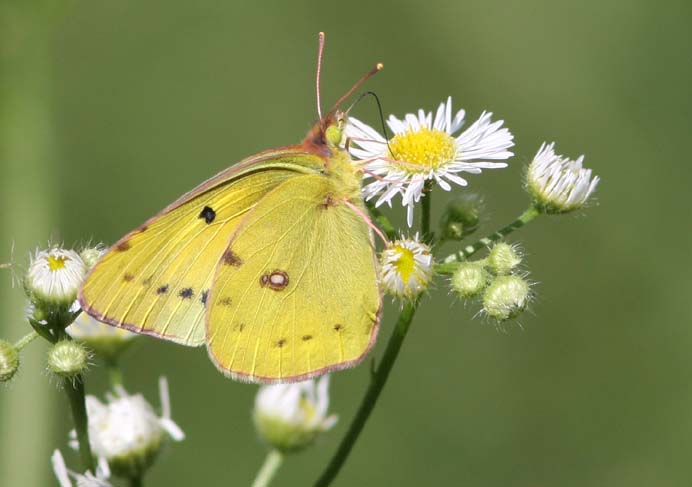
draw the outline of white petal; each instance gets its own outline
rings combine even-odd
[[[52,466],[55,474],[61,487],[72,487],[72,484],[69,478],[67,468],[62,455],[60,451],[56,449],[53,453],[51,457]]]

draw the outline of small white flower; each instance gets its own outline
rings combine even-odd
[[[82,475],[67,469],[64,459],[60,451],[56,449],[51,457],[54,472],[61,487],[74,487],[70,477],[75,480],[75,487],[113,487],[107,480],[110,476],[110,471],[108,467],[108,463],[103,460],[99,461],[96,470],[96,476],[89,471]]]
[[[494,161],[504,161],[514,154],[507,150],[514,145],[513,136],[507,128],[502,128],[503,121],[491,122],[492,113],[483,112],[480,118],[458,135],[453,135],[464,126],[465,110],[460,110],[452,117],[452,102],[450,96],[447,101],[440,104],[435,114],[420,109],[417,114],[406,114],[402,120],[390,115],[387,124],[395,135],[388,141],[374,129],[354,118],[349,118],[345,133],[355,145],[349,150],[353,156],[364,161],[364,171],[367,177],[372,177],[376,179],[363,188],[365,198],[370,199],[378,195],[376,207],[386,202],[391,205],[391,200],[398,194],[402,194],[402,204],[407,207],[407,222],[410,227],[413,221],[413,206],[422,198],[425,180],[433,180],[445,191],[451,190],[450,182],[465,187],[468,182],[458,174],[464,172],[478,174],[484,169],[507,167],[507,163]]]
[[[30,298],[34,302],[65,307],[74,306],[78,291],[86,274],[87,269],[83,261],[75,251],[53,247],[47,250],[37,250],[31,260],[25,279],[25,286]]]
[[[107,359],[113,359],[128,345],[139,335],[118,327],[112,326],[99,321],[85,313],[81,313],[75,320],[66,330],[73,338],[86,344],[93,350]]]
[[[329,382],[329,376],[325,375],[317,381],[313,380],[287,384],[280,384],[261,386],[256,396],[253,417],[257,429],[263,440],[273,447],[285,452],[298,450],[311,444],[319,434],[327,431],[333,427],[337,421],[337,415],[327,415],[329,400],[328,388]]]
[[[417,235],[412,239],[403,239],[392,242],[382,252],[380,262],[380,281],[385,291],[395,296],[409,299],[415,297],[427,288],[433,276],[433,259],[430,247],[419,241]]]
[[[152,463],[160,449],[166,433],[175,441],[182,441],[185,436],[181,429],[170,419],[170,405],[167,382],[164,377],[159,380],[162,417],[157,416],[153,409],[141,394],[130,395],[121,387],[115,387],[115,394],[107,394],[107,402],[103,403],[90,394],[85,398],[88,417],[88,427],[92,451],[96,457],[105,459],[116,474],[124,476],[141,475]],[[72,448],[78,449],[78,441],[71,441]],[[70,435],[75,439],[76,435],[73,430]]]
[[[576,161],[554,153],[554,143],[546,144],[544,142],[529,166],[527,174],[527,188],[538,208],[546,213],[566,213],[583,207],[598,185],[599,179],[598,175],[592,178],[592,171],[582,167],[584,156],[580,156]]]

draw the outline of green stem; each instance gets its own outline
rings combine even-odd
[[[366,205],[372,218],[374,222],[387,237],[390,240],[397,240],[397,233],[395,229],[387,217],[379,210],[372,201],[367,201]]]
[[[283,455],[277,450],[271,450],[268,454],[257,475],[252,484],[252,487],[268,487],[271,481],[277,472],[283,460]]]
[[[418,305],[419,299],[405,304],[392,333],[381,361],[372,374],[369,386],[356,414],[338,448],[327,467],[314,485],[318,487],[326,487],[330,485],[339,472],[349,455],[376,403],[391,371],[408,331]]]
[[[426,244],[432,245],[434,237],[433,233],[431,231],[431,220],[432,190],[433,180],[426,180],[424,184],[423,195],[421,201],[422,205],[421,222],[421,233],[422,239]]]
[[[72,379],[64,379],[64,388],[68,397],[78,439],[80,455],[84,469],[95,473],[94,467],[93,456],[91,451],[88,433],[88,422],[85,401],[85,394],[83,380],[81,374]]]
[[[540,212],[536,207],[531,206],[522,213],[519,217],[509,224],[502,228],[455,253],[448,256],[443,260],[443,264],[436,266],[436,272],[440,274],[450,274],[454,272],[458,266],[458,264],[474,254],[481,249],[487,247],[527,224],[538,216]]]
[[[114,360],[109,360],[105,363],[107,368],[110,382],[112,387],[119,386],[123,386],[123,379],[122,372],[118,366],[117,362]]]
[[[35,339],[39,337],[39,336],[38,332],[34,331],[33,331],[23,337],[14,344],[14,346],[18,351],[22,351],[21,350]]]

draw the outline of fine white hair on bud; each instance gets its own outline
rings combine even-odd
[[[501,322],[515,317],[524,311],[530,300],[531,295],[529,283],[521,277],[516,275],[502,275],[495,278],[487,288],[482,298],[483,304],[483,311],[488,317]]]
[[[87,268],[82,259],[76,252],[57,247],[53,247],[47,250],[37,250],[31,259],[24,281],[26,291],[29,298],[37,307],[55,307],[68,308],[74,304],[79,289],[86,274]]]
[[[430,247],[418,239],[418,234],[412,239],[403,239],[392,242],[383,250],[380,260],[380,281],[385,292],[397,297],[409,299],[414,298],[428,288],[433,276],[433,257]]]
[[[105,460],[116,475],[127,477],[137,477],[142,475],[154,461],[167,436],[176,441],[182,441],[186,435],[170,417],[170,404],[166,379],[161,378],[159,382],[162,417],[157,416],[152,407],[141,394],[130,395],[121,387],[116,387],[114,393],[106,395],[108,401],[104,403],[94,396],[89,395],[85,398],[88,417],[88,426],[91,448],[96,457]],[[78,450],[78,442],[74,439],[69,445]],[[77,438],[74,429],[70,434],[72,438]]]
[[[452,290],[456,292],[460,297],[467,299],[473,298],[479,295],[486,287],[488,283],[489,275],[481,262],[462,262],[457,268],[452,277],[450,283]]]
[[[88,367],[89,363],[90,355],[86,348],[81,344],[75,341],[67,339],[68,340],[61,340],[54,344],[48,353],[47,357],[48,369],[57,376],[64,379],[74,379]]]
[[[17,349],[10,343],[4,340],[0,340],[0,383],[9,381],[14,377],[19,367],[19,355]]]
[[[544,213],[553,214],[567,213],[583,207],[595,190],[600,180],[598,176],[592,176],[592,171],[582,167],[584,155],[574,160],[556,154],[554,150],[555,143],[543,143],[533,160],[529,165],[526,177],[526,187],[533,200],[536,207]]]
[[[75,320],[66,330],[69,335],[76,340],[85,344],[100,356],[108,360],[114,359],[139,335],[118,327],[112,326],[99,321],[85,313],[81,313]]]
[[[503,242],[495,244],[488,254],[487,261],[488,266],[495,274],[499,275],[508,274],[516,268],[521,263],[522,259],[517,247]]]
[[[87,269],[92,268],[105,252],[107,250],[105,245],[101,244],[97,244],[97,245],[85,247],[85,248],[81,250],[79,254]]]
[[[329,403],[328,387],[329,383],[329,376],[325,375],[318,380],[310,380],[296,383],[261,386],[256,397],[253,418],[257,431],[262,440],[270,446],[282,452],[291,452],[300,450],[312,444],[320,434],[332,428],[337,423],[337,415],[327,415]]]

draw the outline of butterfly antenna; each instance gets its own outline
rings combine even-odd
[[[389,145],[389,140],[390,140],[384,118],[382,106],[379,98],[376,93],[371,91],[368,91],[361,94],[349,107],[346,111],[347,116],[353,108],[361,101],[367,96],[371,96],[375,99],[381,123],[381,127],[385,138],[386,144],[390,154],[392,154],[391,148]]]
[[[330,110],[328,114],[333,114],[341,104],[345,100],[349,97],[368,79],[381,70],[385,66],[381,63],[377,63],[374,67],[353,85],[334,105]]]
[[[317,61],[316,84],[316,92],[317,108],[318,114],[320,121],[322,118],[321,104],[320,93],[320,83],[322,62],[325,42],[325,33],[321,31],[318,35],[318,57]]]

